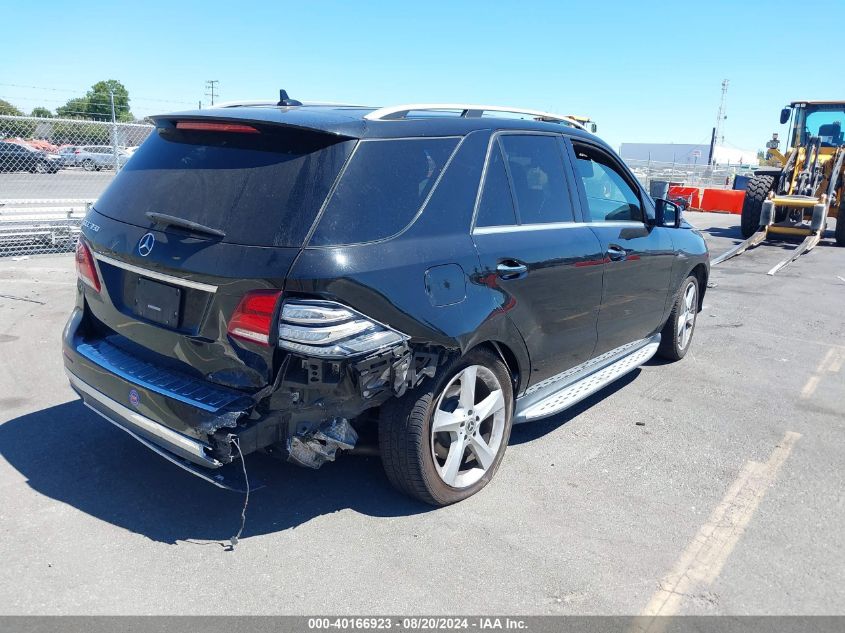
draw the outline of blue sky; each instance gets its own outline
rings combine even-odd
[[[274,98],[282,86],[295,98],[383,105],[391,103],[453,101],[502,104],[589,115],[599,123],[599,134],[616,147],[622,142],[708,142],[716,118],[722,78],[730,79],[724,135],[727,144],[747,149],[761,148],[777,126],[779,108],[792,99],[845,98],[842,57],[807,44],[811,33],[841,33],[845,27],[845,0],[766,1],[631,2],[442,2],[226,1],[182,2],[59,1],[4,4],[4,54],[0,58],[0,96],[27,111],[39,104],[53,109],[102,79],[119,79],[129,89],[133,114],[140,115],[193,107],[204,97],[204,80],[218,78],[221,99]]]

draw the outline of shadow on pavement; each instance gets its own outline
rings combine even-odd
[[[509,445],[516,445],[535,440],[540,438],[564,425],[604,399],[610,397],[635,380],[642,370],[638,368],[622,377],[584,400],[559,414],[548,418],[514,426],[512,430]],[[652,359],[649,364],[659,359]]]
[[[223,545],[238,529],[243,501],[242,494],[220,489],[185,472],[139,444],[136,440],[93,414],[78,401],[73,401],[20,416],[0,425],[0,454],[27,479],[27,483],[36,491],[97,518],[160,542],[195,541],[216,541]],[[245,530],[241,538],[282,531],[305,523],[313,518],[348,508],[366,515],[382,517],[404,516],[428,512],[434,508],[405,497],[389,486],[378,457],[342,456],[335,462],[315,471],[287,464],[259,453],[245,458],[250,481],[264,483],[264,487],[251,493]],[[541,438],[634,381],[641,371],[637,369],[558,416],[513,427],[510,444],[520,444]]]
[[[189,540],[226,542],[237,530],[244,498],[242,494],[220,489],[189,474],[139,444],[135,439],[92,414],[78,400],[14,418],[0,425],[0,454],[25,477],[33,490],[74,507],[90,515],[162,543]],[[386,480],[378,457],[345,456],[315,472],[284,463],[261,454],[247,455],[246,462],[251,481],[264,481],[265,487],[251,494],[243,538],[293,528],[313,518],[348,508],[366,515],[385,517],[412,515],[433,509],[394,491]]]

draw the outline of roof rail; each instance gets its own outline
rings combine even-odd
[[[542,111],[506,106],[446,103],[442,104],[405,104],[380,108],[368,114],[364,118],[368,120],[401,120],[406,118],[409,112],[416,111],[461,111],[460,116],[465,118],[482,116],[484,112],[498,112],[528,115],[538,120],[562,123],[581,130],[587,130],[582,124],[568,116],[560,115]]]

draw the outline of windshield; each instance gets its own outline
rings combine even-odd
[[[836,147],[844,145],[843,133],[845,129],[845,104],[807,106],[802,116],[803,124],[801,143],[804,144],[810,137],[820,136],[822,147]]]

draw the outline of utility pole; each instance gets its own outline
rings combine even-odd
[[[110,88],[109,92],[110,96],[112,127],[112,144],[114,164],[115,173],[119,172],[120,166],[118,158],[117,137],[117,128],[115,108],[114,97],[114,90]]]
[[[712,142],[714,146],[718,143],[720,145],[724,143],[723,122],[726,118],[726,97],[729,81],[728,79],[724,79],[721,84],[721,95],[719,107],[716,119],[716,124],[714,130]],[[715,152],[711,150],[711,164],[714,164],[714,160],[713,156]]]
[[[217,89],[217,84],[219,84],[219,80],[206,80],[205,84],[207,90],[205,94],[206,96],[210,97],[210,103],[212,107],[215,102],[215,98],[220,95]]]

